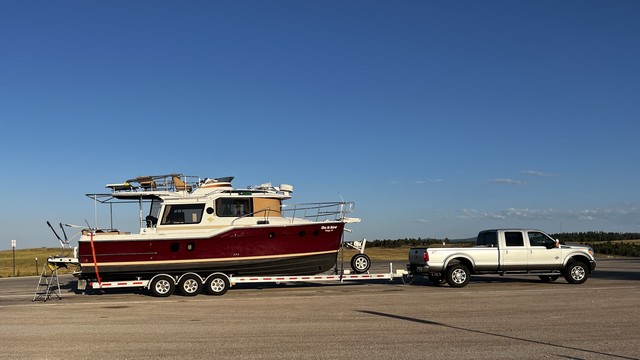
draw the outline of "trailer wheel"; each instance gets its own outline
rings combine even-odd
[[[567,281],[572,284],[580,284],[584,283],[587,279],[589,275],[589,271],[586,265],[582,262],[578,261],[575,261],[568,264],[564,272],[564,276]]]
[[[214,274],[208,277],[205,284],[208,294],[219,296],[224,294],[229,290],[230,284],[228,277],[223,274]]]
[[[437,286],[444,285],[442,284],[446,283],[446,279],[441,275],[433,275],[429,274],[428,277],[432,284],[432,285]]]
[[[552,275],[540,275],[539,277],[541,281],[545,283],[549,283],[554,281],[558,279],[559,277],[560,276]]]
[[[199,294],[202,290],[203,284],[201,278],[195,274],[186,274],[181,277],[178,283],[178,288],[181,294],[187,296],[194,296]]]
[[[359,274],[364,273],[365,273],[370,269],[371,265],[371,261],[369,257],[365,254],[360,253],[355,255],[351,258],[351,267],[355,273]]]
[[[465,265],[457,263],[448,267],[446,274],[446,282],[452,287],[460,288],[466,286],[470,280],[470,276],[469,271]]]
[[[167,275],[158,275],[152,279],[149,285],[149,289],[152,295],[158,297],[167,297],[171,295],[175,292],[175,284],[174,280],[171,276]]]
[[[403,274],[401,280],[402,278],[402,283],[406,285],[411,285],[414,281],[416,276],[414,274],[408,273],[407,274]]]

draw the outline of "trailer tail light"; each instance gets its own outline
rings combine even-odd
[[[427,263],[429,260],[429,255],[427,251],[425,251],[423,255],[424,262]]]

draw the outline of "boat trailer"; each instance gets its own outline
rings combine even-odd
[[[224,295],[230,287],[240,284],[270,283],[275,284],[292,282],[311,283],[336,282],[340,283],[356,281],[385,280],[393,281],[395,279],[406,275],[406,270],[399,270],[393,271],[393,267],[390,262],[388,273],[374,273],[352,274],[350,270],[345,270],[339,274],[334,274],[275,276],[232,276],[222,273],[214,273],[205,278],[193,273],[187,273],[178,277],[165,274],[158,274],[149,280],[110,281],[106,282],[91,281],[84,284],[79,284],[79,288],[94,290],[100,290],[120,288],[143,288],[149,290],[153,296],[162,297],[171,296],[178,288],[182,295],[191,296],[199,294],[204,289],[209,295]]]

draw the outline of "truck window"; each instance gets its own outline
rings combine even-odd
[[[486,232],[480,232],[478,235],[476,243],[477,246],[483,246],[496,247],[498,242],[497,241],[497,232],[493,231],[488,231]]]
[[[524,241],[523,236],[521,232],[505,232],[506,247],[507,246],[524,246]]]
[[[530,246],[541,246],[545,247],[549,249],[555,247],[555,240],[554,240],[550,238],[546,235],[540,232],[528,232],[528,235]]]

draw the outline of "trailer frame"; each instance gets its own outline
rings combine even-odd
[[[120,288],[143,288],[150,291],[152,295],[159,297],[171,296],[177,290],[184,295],[191,296],[197,295],[204,290],[211,295],[224,295],[231,287],[241,284],[271,283],[276,284],[293,282],[308,283],[318,283],[335,282],[339,283],[378,280],[387,280],[392,281],[407,274],[407,270],[399,270],[393,271],[393,265],[389,262],[389,272],[383,273],[376,273],[352,274],[350,270],[345,270],[341,273],[335,274],[268,276],[237,276],[229,275],[219,272],[213,273],[204,278],[195,273],[190,272],[177,276],[160,273],[148,280],[139,279],[116,281],[88,281],[83,290],[102,290]],[[79,291],[81,284],[79,282]]]

